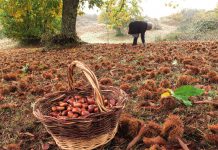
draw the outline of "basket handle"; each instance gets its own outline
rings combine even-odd
[[[73,61],[68,67],[68,74],[67,74],[70,90],[71,90],[75,89],[73,87],[73,76],[75,67],[77,67],[82,70],[82,71],[85,75],[92,87],[94,91],[94,94],[95,100],[100,110],[100,112],[107,112],[108,110],[109,109],[105,108],[101,93],[100,92],[100,88],[97,78],[94,73],[90,70],[88,66],[87,66],[83,63],[79,61]]]

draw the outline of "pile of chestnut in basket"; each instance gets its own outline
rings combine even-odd
[[[69,118],[83,118],[88,116],[91,114],[95,113],[99,113],[99,109],[95,101],[93,96],[88,96],[74,95],[76,96],[69,97],[60,102],[56,105],[51,108],[52,110],[50,114],[50,115],[54,117],[66,119]],[[108,109],[109,109],[114,106],[116,106],[116,100],[112,99],[109,100],[104,98],[104,106]]]

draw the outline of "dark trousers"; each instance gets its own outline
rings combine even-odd
[[[132,34],[133,38],[134,36],[133,41],[133,45],[137,45],[137,41],[139,36],[139,34]],[[141,40],[144,45],[145,43],[145,33],[140,33],[141,35]]]

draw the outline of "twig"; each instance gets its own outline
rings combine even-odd
[[[126,150],[128,150],[132,148],[142,137],[146,129],[146,124],[143,123],[141,128],[137,135],[128,145]]]
[[[207,114],[211,116],[218,117],[218,112],[216,111],[210,111],[212,112],[207,112]]]
[[[176,139],[180,142],[179,143],[183,150],[189,150],[188,146],[186,145],[188,144],[186,144],[179,138]]]
[[[218,102],[217,101],[213,101],[206,100],[202,101],[196,101],[192,103],[197,104],[211,104],[217,106],[218,106]]]

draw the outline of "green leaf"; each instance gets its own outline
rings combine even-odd
[[[196,96],[200,95],[204,93],[204,90],[197,88],[194,87],[190,85],[184,85],[186,86],[182,86],[178,88],[173,92],[172,90],[171,93],[173,96],[174,97],[179,100],[183,102],[186,106],[192,106],[192,104],[190,100],[188,98],[191,96]]]
[[[188,100],[189,101],[183,101],[183,103],[187,106],[192,106],[192,102]]]
[[[179,95],[174,95],[176,94],[172,95],[177,99],[183,102],[183,104],[185,104],[187,106],[192,106],[192,104],[190,100],[189,100],[187,96]]]
[[[193,96],[198,96],[204,93],[204,90],[200,89],[190,85],[184,85],[186,86],[182,86],[178,88],[174,91],[174,95],[180,95],[188,97]]]

